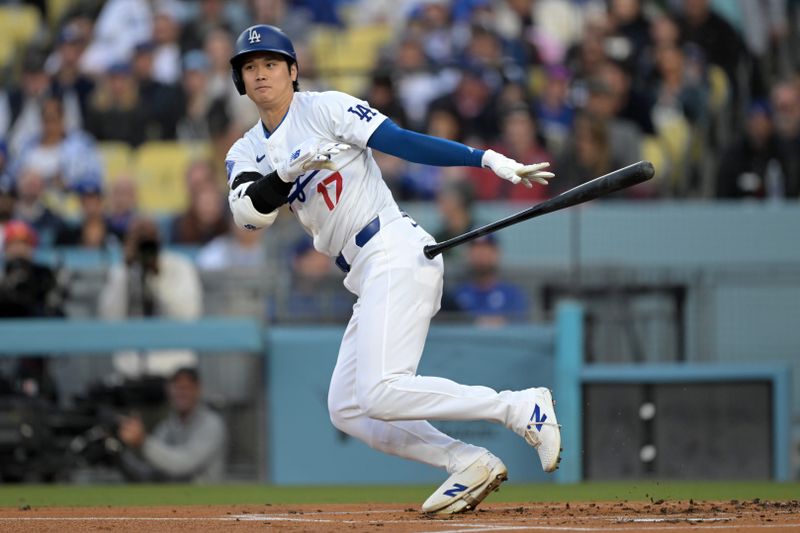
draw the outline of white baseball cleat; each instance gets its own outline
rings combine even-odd
[[[557,422],[554,406],[555,402],[549,389],[545,388],[533,388],[522,391],[525,407],[523,411],[525,418],[521,434],[527,442],[537,450],[543,470],[548,473],[556,470],[560,461],[561,441],[560,426]]]
[[[506,467],[501,460],[492,454],[487,452],[465,469],[450,476],[422,505],[422,512],[426,513],[447,514],[454,514],[473,510],[492,492],[498,489],[508,476]]]

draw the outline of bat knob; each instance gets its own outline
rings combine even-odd
[[[426,245],[423,249],[423,253],[428,260],[433,259],[437,254],[437,253],[434,249],[434,245]]]

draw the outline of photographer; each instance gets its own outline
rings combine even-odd
[[[132,317],[159,317],[172,319],[191,320],[200,316],[202,311],[202,289],[197,271],[191,261],[178,254],[162,249],[159,231],[155,221],[147,218],[139,218],[131,222],[124,243],[124,263],[112,266],[105,286],[101,291],[99,299],[99,314],[102,319],[120,320]],[[136,354],[115,354],[114,366],[123,374],[129,376],[148,375],[170,375],[178,366],[193,365],[197,359],[193,353],[184,351],[158,351],[141,357]]]
[[[119,423],[118,438],[128,447],[121,455],[121,466],[127,477],[137,481],[159,481],[208,483],[224,481],[227,436],[224,423],[220,416],[202,403],[202,390],[198,372],[194,368],[184,367],[177,370],[166,385],[170,404],[170,415],[158,425],[149,436],[141,419],[137,416],[123,417]]]
[[[24,221],[12,220],[5,224],[3,233],[4,273],[0,283],[0,318],[63,316],[62,301],[55,274],[49,267],[34,262],[33,257],[38,241],[38,237],[34,229]]]
[[[3,253],[0,258],[4,260],[3,276],[0,280],[0,318],[63,317],[63,294],[57,282],[57,277],[53,270],[46,266],[35,262],[33,258],[38,241],[38,237],[35,230],[25,222],[17,220],[10,220],[3,226]],[[14,375],[15,389],[30,397],[39,397],[55,401],[58,395],[55,385],[48,371],[48,363],[46,357],[22,357],[17,360],[17,367]]]

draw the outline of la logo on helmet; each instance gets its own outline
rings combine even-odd
[[[251,29],[249,33],[249,43],[260,43],[261,39],[260,37],[260,33],[255,29]]]

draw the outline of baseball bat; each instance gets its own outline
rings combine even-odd
[[[425,246],[423,250],[425,256],[430,259],[447,250],[454,247],[517,223],[546,214],[590,201],[600,197],[651,179],[654,175],[655,171],[651,161],[641,161],[609,173],[579,185],[552,198],[548,199],[525,210],[439,243]]]

